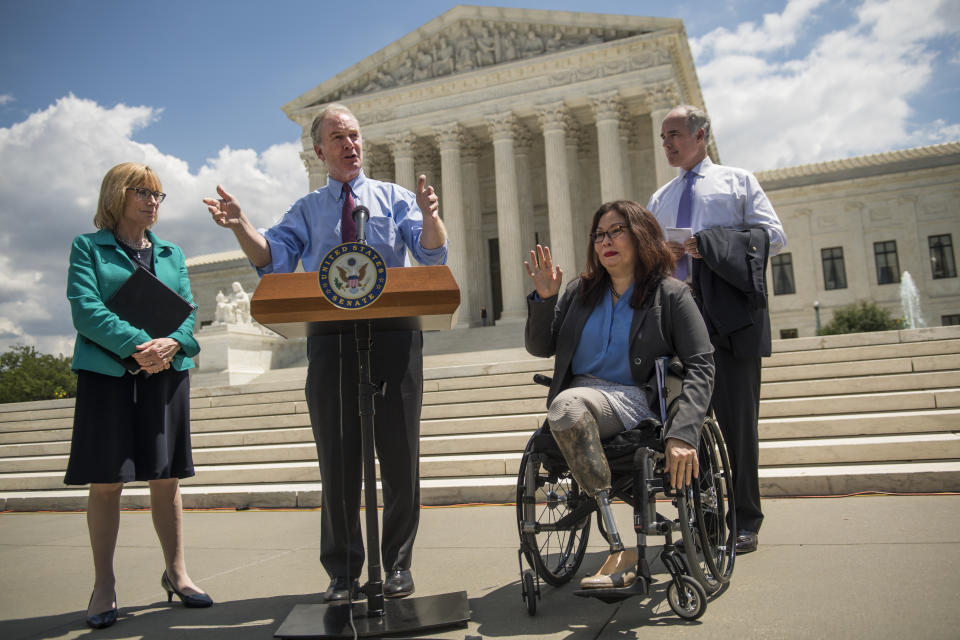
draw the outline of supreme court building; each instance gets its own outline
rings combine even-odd
[[[451,247],[448,263],[462,291],[458,327],[479,326],[481,305],[499,322],[522,321],[526,316],[525,296],[530,286],[521,265],[536,242],[549,245],[568,282],[584,267],[591,216],[602,202],[629,198],[645,205],[651,193],[678,173],[666,163],[659,137],[661,119],[676,104],[704,105],[682,20],[675,19],[470,6],[458,6],[286,104],[283,111],[302,127],[303,158],[312,190],[327,183],[326,168],[313,151],[310,129],[314,116],[329,102],[345,103],[357,116],[364,136],[365,175],[414,189],[420,173],[437,189]],[[960,318],[960,293],[952,249],[960,234],[960,143],[757,173],[788,231],[788,261],[780,257],[768,273],[774,338],[814,335],[814,300],[827,322],[830,307],[871,298],[900,316],[896,287],[902,269],[912,272],[924,303],[935,306],[929,325]],[[191,258],[188,264],[202,324],[212,320],[215,292],[237,279],[251,292],[258,278],[239,250]],[[709,150],[714,162],[722,161],[712,139]],[[930,267],[935,252],[940,265]]]

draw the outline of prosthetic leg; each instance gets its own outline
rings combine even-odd
[[[569,428],[551,432],[577,483],[596,500],[610,544],[610,555],[596,574],[582,579],[580,587],[586,589],[597,588],[628,587],[636,580],[637,554],[635,549],[624,549],[613,516],[609,498],[611,486],[611,473],[600,442],[598,426],[592,413],[585,411],[582,417]]]

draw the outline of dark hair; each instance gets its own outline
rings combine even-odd
[[[605,203],[595,213],[591,224],[586,267],[581,277],[580,302],[588,306],[596,306],[610,286],[610,276],[600,263],[591,236],[596,231],[600,218],[610,211],[615,211],[623,215],[628,226],[635,250],[634,290],[630,302],[631,308],[639,308],[664,277],[674,270],[675,258],[666,243],[661,228],[653,214],[634,201],[621,200]]]

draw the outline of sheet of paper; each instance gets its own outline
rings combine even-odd
[[[682,244],[686,239],[693,235],[692,228],[676,228],[668,227],[665,229],[666,239],[669,242],[677,242]]]

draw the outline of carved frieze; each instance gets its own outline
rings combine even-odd
[[[616,40],[645,33],[637,29],[594,28],[528,24],[469,19],[460,21],[453,28],[425,40],[380,65],[376,68],[322,98],[323,103],[401,86],[458,73],[588,45]],[[569,72],[585,78],[621,73],[627,69],[643,68],[669,62],[669,55],[652,49],[627,60]]]

